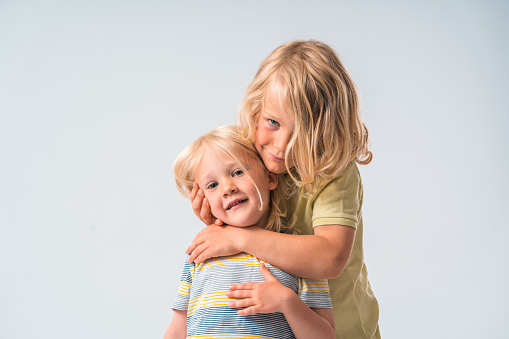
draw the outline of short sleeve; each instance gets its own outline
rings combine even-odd
[[[194,275],[195,263],[189,264],[186,259],[179,285],[178,293],[172,305],[172,309],[179,310],[187,310],[189,302],[190,294],[190,290],[192,282],[192,279]]]
[[[303,302],[310,308],[332,308],[330,293],[327,279],[313,279],[299,278],[299,284],[298,295]]]
[[[324,225],[343,225],[357,228],[360,217],[362,202],[362,185],[359,171],[355,163],[351,162],[346,168],[323,187],[317,194],[313,202],[312,223],[313,227]]]

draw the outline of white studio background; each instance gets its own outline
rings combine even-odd
[[[337,1],[185,1],[2,1],[0,10],[0,338],[161,338],[168,324],[187,245],[202,226],[192,213],[189,202],[178,194],[172,179],[172,161],[187,144],[211,128],[234,122],[237,107],[260,62],[278,45],[294,39],[316,39],[326,42],[338,52],[362,94],[364,118],[371,132],[374,161],[361,169],[365,190],[365,253],[372,286],[381,306],[380,327],[384,338],[506,338],[508,330],[509,278],[508,219],[504,211],[509,206],[508,107],[509,74],[508,27],[509,3],[502,1],[369,1],[355,2]]]

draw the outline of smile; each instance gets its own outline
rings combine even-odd
[[[282,158],[276,156],[269,151],[267,149],[267,151],[273,160],[277,162],[284,162],[285,160],[286,159]]]
[[[226,209],[227,210],[229,210],[247,201],[249,199],[238,199],[236,200],[235,200],[231,203],[230,203]]]

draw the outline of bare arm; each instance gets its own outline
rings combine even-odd
[[[335,327],[332,309],[320,308],[311,309],[299,298],[298,294],[289,288],[285,287],[279,280],[272,275],[266,267],[262,263],[260,270],[265,279],[265,282],[259,283],[245,283],[232,285],[227,293],[228,297],[242,299],[231,303],[228,307],[235,308],[245,307],[238,311],[238,314],[243,316],[257,313],[266,313],[279,312],[283,313],[296,338],[300,339],[317,338],[335,338]]]
[[[185,339],[187,335],[186,319],[187,315],[187,311],[183,310],[174,310],[173,316],[167,329],[164,335],[163,339]]]
[[[336,338],[336,333],[332,309],[318,308],[309,308],[301,302],[299,306],[298,303],[288,303],[289,312],[285,313],[285,317],[297,339],[318,338],[329,338],[333,339]]]
[[[315,226],[314,235],[295,235],[276,233],[256,227],[241,228],[237,227],[211,225],[202,230],[195,238],[186,251],[190,255],[189,262],[199,263],[211,257],[228,255],[245,251],[294,275],[307,278],[320,279],[331,279],[340,275],[349,260],[355,238],[355,229],[351,227],[338,225]]]

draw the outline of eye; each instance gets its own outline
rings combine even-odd
[[[213,182],[209,183],[207,186],[206,184],[206,189],[213,189],[217,187],[218,185],[218,183],[216,182]]]
[[[240,175],[244,174],[244,171],[242,169],[239,169],[235,170],[232,174],[232,176],[242,176]]]
[[[277,123],[277,121],[272,119],[268,119],[268,123],[272,126],[276,126],[276,127],[280,125],[278,121]]]

